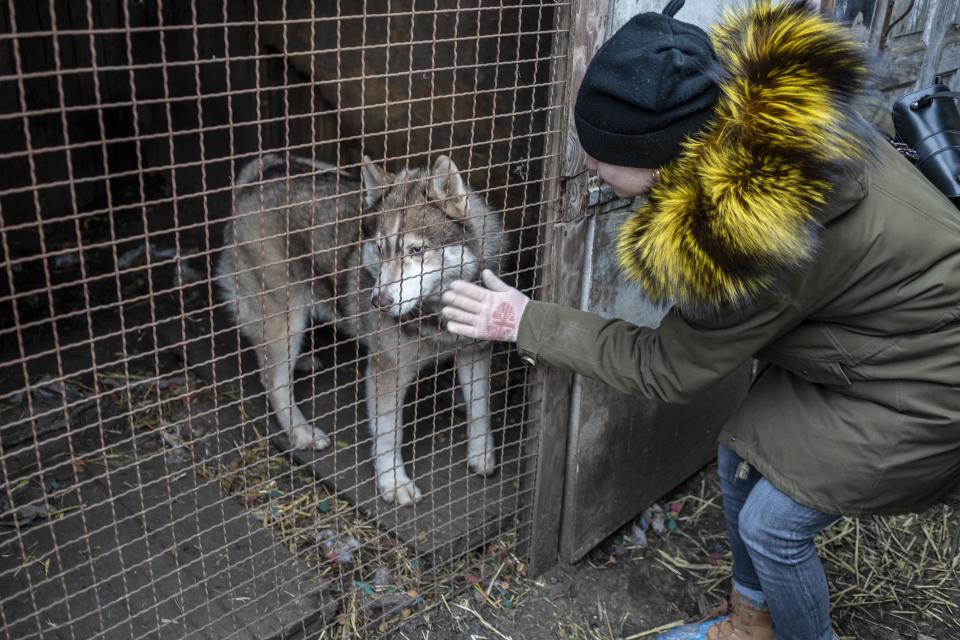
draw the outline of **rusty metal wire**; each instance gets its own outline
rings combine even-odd
[[[500,246],[489,258],[506,278],[534,295],[540,286],[543,210],[556,204],[545,187],[559,179],[548,139],[557,138],[562,83],[550,69],[566,62],[555,25],[569,1],[369,0],[353,3],[235,0],[211,3],[4,0],[0,16],[0,572],[0,627],[7,638],[272,637],[279,633],[338,638],[375,637],[481,582],[487,606],[511,607],[510,576],[524,573],[537,462],[526,369],[507,349],[495,348],[489,373],[477,363],[451,367],[449,347],[436,348],[431,314],[401,316],[409,333],[383,312],[360,304],[378,292],[387,260],[362,268],[354,263],[365,242],[350,232],[372,216],[358,204],[371,190],[359,183],[364,154],[396,176],[395,191],[412,193],[432,183],[421,178],[441,154],[450,157],[473,192],[464,220],[450,218],[449,176],[420,203],[448,217],[410,222],[403,230],[466,255]],[[387,502],[374,470],[374,424],[392,419],[366,396],[388,388],[364,382],[372,361],[394,362],[383,342],[394,330],[406,355],[377,374],[391,377],[404,368],[418,371],[414,381],[390,392],[400,416],[403,464],[424,494],[412,505]],[[313,318],[302,336],[302,370],[295,374],[295,406],[331,439],[322,451],[293,447],[257,354],[279,345],[289,374],[300,331],[270,329],[298,314]],[[483,478],[468,467],[468,425],[485,405],[494,441],[496,472]],[[313,211],[341,210],[332,229],[319,217],[297,227],[289,198],[293,188],[305,188]],[[415,195],[379,203],[377,219],[412,220]],[[417,297],[432,294],[423,283],[468,263],[462,259],[420,271]],[[292,275],[304,262],[294,250],[299,233],[309,238],[309,270]],[[228,251],[244,251],[250,262],[223,271]],[[260,311],[235,319],[229,311],[238,304]],[[239,212],[241,191],[261,204]],[[489,227],[479,201],[487,202],[497,223]],[[316,311],[332,308],[340,329]],[[380,238],[401,237],[397,230],[379,229]],[[310,298],[294,299],[301,285]]]

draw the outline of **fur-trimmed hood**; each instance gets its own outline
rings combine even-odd
[[[659,304],[673,303],[694,318],[712,315],[722,308],[743,307],[802,269],[816,255],[824,210],[851,168],[862,164],[869,127],[855,112],[855,103],[864,90],[869,70],[867,51],[845,29],[798,3],[771,4],[770,0],[760,0],[743,7],[728,10],[709,33],[719,62],[714,72],[720,91],[713,118],[704,130],[686,141],[679,157],[662,167],[661,178],[649,193],[649,201],[633,213],[620,231],[617,250],[620,262],[628,275],[640,281],[649,297]]]

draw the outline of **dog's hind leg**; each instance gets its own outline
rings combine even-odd
[[[388,502],[403,505],[413,504],[421,499],[422,493],[406,473],[402,458],[402,409],[406,390],[416,377],[417,369],[411,365],[402,366],[393,358],[381,353],[368,358],[367,373],[365,383],[368,417],[374,439],[374,465],[378,488],[382,497]]]
[[[332,288],[321,288],[317,284],[315,289],[311,289],[311,295],[314,299],[325,298],[322,302],[315,303],[310,311],[314,328],[320,328],[326,325],[330,327],[334,327],[334,293]],[[324,370],[327,366],[321,358],[316,355],[317,345],[316,336],[313,336],[311,351],[304,352],[301,346],[299,358],[296,359],[295,372],[307,372],[314,374]]]
[[[292,446],[299,449],[306,448],[323,449],[330,445],[330,440],[322,430],[310,426],[295,402],[292,373],[301,348],[309,316],[308,308],[296,307],[263,320],[264,331],[262,338],[264,342],[260,349],[264,383],[269,395],[271,405],[279,423],[289,436]]]
[[[298,357],[295,366],[295,371],[309,373],[314,373],[322,370],[324,366],[322,361],[313,354],[307,353]]]

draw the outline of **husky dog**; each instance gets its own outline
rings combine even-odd
[[[218,284],[244,336],[255,346],[263,381],[275,416],[296,448],[324,449],[331,441],[322,430],[308,423],[294,401],[292,373],[301,349],[304,333],[311,321],[334,322],[339,329],[360,339],[367,349],[365,385],[367,414],[374,441],[374,463],[379,491],[385,500],[403,505],[415,503],[423,495],[406,473],[402,459],[402,407],[407,389],[415,382],[421,364],[452,356],[468,407],[468,464],[477,474],[490,475],[496,466],[488,408],[491,345],[463,339],[446,332],[439,313],[441,292],[455,279],[475,281],[483,268],[496,268],[495,259],[504,249],[501,218],[467,184],[450,158],[440,155],[431,168],[404,169],[397,174],[387,172],[364,156],[360,181],[338,171],[337,167],[296,157],[267,155],[244,166],[235,187],[233,216],[225,229],[225,244],[217,266]]]

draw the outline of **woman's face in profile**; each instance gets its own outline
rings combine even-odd
[[[643,168],[618,166],[601,162],[588,155],[586,163],[588,170],[596,171],[601,179],[611,186],[615,193],[622,198],[633,197],[647,192],[655,181],[656,170]]]

